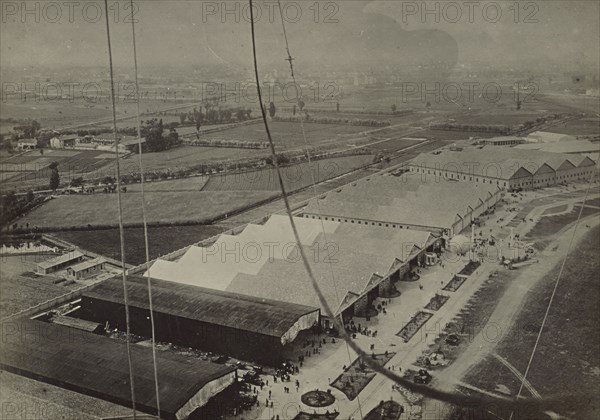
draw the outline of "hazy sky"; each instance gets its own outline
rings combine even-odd
[[[497,63],[526,60],[573,62],[585,67],[599,62],[600,10],[598,1],[521,1],[518,14],[513,9],[515,2],[472,2],[471,11],[464,1],[451,2],[361,1],[344,0],[335,2],[311,1],[283,2],[290,45],[298,67],[335,66],[348,71],[353,65],[380,67],[408,64],[423,64],[441,61],[452,63],[482,60]],[[247,2],[225,2],[137,0],[136,25],[140,66],[162,65],[187,66],[221,62],[236,67],[251,67],[251,57]],[[0,66],[71,66],[102,65],[106,64],[106,35],[104,19],[97,12],[105,7],[103,1],[79,1],[71,7],[65,2],[27,2],[26,11],[21,2],[1,0]],[[257,24],[260,60],[263,66],[285,63],[285,46],[276,2],[260,1],[255,2],[261,16]],[[125,21],[130,12],[127,1],[109,1],[114,54],[116,65],[131,66],[131,25]],[[225,6],[231,13],[223,14]]]

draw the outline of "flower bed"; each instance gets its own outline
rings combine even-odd
[[[418,312],[396,335],[402,338],[407,342],[415,335],[418,331],[433,315],[429,313],[425,312]]]
[[[436,294],[425,307],[425,309],[436,311],[442,307],[449,299],[449,296],[438,294]]]
[[[457,274],[463,274],[461,275],[469,276],[474,273],[481,264],[479,261],[471,261]]]
[[[377,374],[365,363],[358,357],[342,374],[335,379],[331,386],[343,392],[352,402],[358,395]],[[382,367],[397,353],[388,353],[386,354],[376,354],[374,359],[370,359]]]
[[[404,408],[398,403],[392,400],[387,401],[381,401],[379,405],[370,411],[365,418],[365,420],[396,420],[400,419],[401,414],[404,412]]]
[[[324,391],[318,390],[315,390],[304,393],[301,397],[301,401],[306,405],[310,407],[325,407],[330,405],[335,402],[335,397],[329,393]]]
[[[467,278],[466,276],[461,276],[457,275],[453,277],[453,279],[441,290],[454,292],[459,289],[461,285],[465,282]]]

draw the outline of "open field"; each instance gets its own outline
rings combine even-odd
[[[191,223],[203,223],[222,215],[277,195],[275,192],[239,191],[212,191],[208,192],[196,191],[172,191],[168,192],[149,192],[145,195],[148,223],[178,224]],[[91,195],[79,195],[61,196],[36,209],[20,220],[20,224],[27,224],[48,230],[73,229],[89,227],[117,227],[117,194],[93,194]],[[140,203],[141,197],[139,193],[134,192],[122,194],[123,219],[125,224],[140,226],[142,219]]]
[[[58,162],[59,175],[63,182],[70,179],[80,177],[99,177],[113,174],[107,169],[114,159],[114,155],[106,151],[82,151],[45,149],[42,155],[39,150],[4,159],[0,163],[0,175],[5,182],[21,187],[23,184],[35,186],[44,185],[49,182],[50,171],[47,167],[54,161]]]
[[[33,119],[38,120],[44,129],[59,129],[67,127],[89,124],[89,127],[80,127],[85,129],[92,127],[112,127],[111,120],[112,116],[109,97],[98,97],[95,103],[95,93],[93,89],[89,93],[88,100],[80,98],[58,100],[50,100],[53,98],[41,98],[37,101],[33,96],[24,100],[20,98],[9,98],[0,104],[0,113],[4,118]],[[157,113],[166,108],[179,106],[192,108],[194,104],[177,101],[149,100],[142,99],[140,103],[142,113],[150,113],[149,117],[143,116],[143,119],[151,118],[153,113]],[[117,101],[116,111],[118,118],[136,116],[136,105],[132,98],[120,97]],[[117,123],[121,127],[136,127],[135,118]],[[109,93],[109,86],[104,86],[104,91]]]
[[[497,133],[482,132],[462,131],[436,130],[426,129],[418,133],[418,137],[422,137],[430,139],[441,140],[446,140],[450,141],[455,140],[465,140],[471,138],[489,138],[497,136]]]
[[[201,191],[209,180],[209,176],[196,176],[185,178],[172,180],[158,181],[144,181],[144,188],[145,192],[159,192],[182,191]],[[127,184],[127,192],[141,192],[141,184],[137,183],[135,184]]]
[[[573,392],[594,390],[600,388],[600,357],[597,351],[600,345],[600,330],[596,327],[600,319],[597,305],[600,298],[600,279],[597,274],[600,270],[600,263],[597,257],[600,250],[600,244],[597,239],[600,232],[600,228],[596,227],[588,232],[582,242],[574,249],[566,264],[557,293],[527,379],[542,396],[564,394],[565,390]],[[519,371],[524,372],[552,292],[560,267],[560,263],[535,287],[528,293],[524,306],[512,328],[499,344],[498,354],[503,357]],[[499,383],[508,388],[513,395],[518,391],[519,381],[512,373],[493,358],[488,358],[477,366],[469,373],[468,382],[476,386],[493,391]],[[597,400],[591,400],[588,405],[572,406],[560,413],[570,418],[598,418],[600,407]],[[560,375],[555,371],[560,368]]]
[[[531,121],[544,116],[547,114],[543,109],[537,112],[525,111],[523,112],[506,110],[503,112],[484,112],[468,116],[468,118],[456,118],[457,123],[481,125],[506,125],[510,127],[513,127],[526,121]]]
[[[309,147],[321,146],[329,144],[342,144],[350,138],[363,137],[360,133],[378,128],[372,127],[353,126],[345,124],[328,124],[304,123],[304,129],[307,137],[306,141]],[[271,122],[269,125],[272,136],[277,150],[301,149],[306,147],[303,137],[300,123],[292,122]],[[219,140],[267,141],[264,126],[257,124],[233,128],[222,132],[208,134],[203,137]],[[245,154],[246,150],[241,152]]]
[[[576,221],[579,215],[581,206],[576,204],[570,212],[554,216],[550,215],[544,216],[541,219],[530,232],[526,236],[527,240],[534,241],[548,239],[548,237],[557,233],[567,225]],[[600,213],[600,209],[585,206],[582,212],[582,219],[590,215]]]
[[[143,163],[145,171],[172,169],[173,170],[192,167],[195,166],[213,164],[220,161],[249,159],[266,157],[270,154],[268,150],[250,149],[240,149],[208,147],[194,146],[182,146],[161,152],[143,153]],[[121,162],[123,168],[121,172],[126,173],[139,172],[138,156],[136,154]],[[114,171],[114,161],[104,169]]]
[[[294,191],[312,185],[313,180],[319,182],[333,178],[358,168],[365,166],[373,162],[373,156],[369,155],[351,156],[313,161],[312,164],[304,163],[281,168],[282,176],[288,192]],[[216,175],[211,176],[203,191],[281,191],[275,168],[269,168],[264,170],[240,173]]]
[[[188,226],[172,226],[148,227],[150,258],[154,259],[216,235],[227,229],[218,225],[192,225]],[[94,230],[66,231],[53,233],[57,237],[89,251],[120,261],[121,257],[120,250],[118,229],[108,229],[104,230]],[[125,228],[126,262],[136,266],[145,262],[145,249],[143,228]]]
[[[46,276],[37,276],[33,273],[36,269],[36,263],[53,257],[53,255],[33,255],[29,256],[4,256],[0,257],[0,289],[3,291],[0,294],[0,317],[4,317],[10,315],[66,293],[73,289],[82,286],[75,284],[65,286],[65,282],[58,284],[53,284],[54,278]]]
[[[557,133],[562,133],[571,135],[575,136],[582,135],[600,135],[600,117],[589,116],[580,119],[568,121],[568,122],[554,126],[549,130]]]
[[[372,151],[375,153],[381,152],[386,153],[393,153],[403,149],[410,146],[413,146],[419,143],[419,141],[413,140],[406,140],[400,138],[396,139],[393,139],[386,141],[381,142],[367,146],[368,150]]]

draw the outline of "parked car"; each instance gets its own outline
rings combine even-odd
[[[446,341],[447,344],[454,346],[458,345],[460,342],[460,337],[457,335],[455,334],[451,334],[447,336],[445,341]]]
[[[414,376],[414,382],[418,384],[427,384],[431,381],[432,377],[427,370],[423,369],[420,369],[417,375]]]
[[[243,377],[246,382],[255,385],[260,385],[261,381],[260,377],[258,373],[252,370],[245,373]]]

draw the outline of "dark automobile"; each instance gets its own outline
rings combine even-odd
[[[446,340],[445,340],[447,344],[455,346],[459,344],[460,343],[460,339],[458,335],[455,334],[451,334],[447,336]]]
[[[420,369],[418,374],[414,376],[414,382],[420,384],[427,384],[431,381],[432,377],[428,372],[428,371],[424,369]]]
[[[250,371],[245,374],[244,374],[243,378],[245,382],[255,385],[260,385],[261,381],[260,377],[258,373],[254,371]]]

